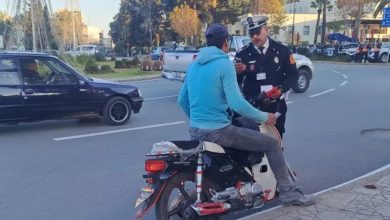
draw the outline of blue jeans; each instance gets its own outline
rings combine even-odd
[[[254,121],[243,117],[240,117],[235,119],[234,123],[222,128],[213,130],[214,129],[208,129],[190,128],[191,140],[208,141],[218,144],[224,147],[247,151],[264,152],[269,160],[270,166],[279,184],[279,190],[286,191],[290,190],[291,188],[295,186],[290,177],[283,153],[276,140],[268,135],[259,132],[258,124]]]

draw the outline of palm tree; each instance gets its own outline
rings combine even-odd
[[[327,6],[328,2],[327,0],[322,0],[323,2],[323,7],[325,10],[323,10],[322,26],[321,35],[321,42],[322,50],[324,50],[325,40],[326,23],[327,9],[326,11]]]
[[[311,1],[311,3],[310,7],[313,8],[317,9],[318,16],[317,19],[315,33],[314,40],[314,44],[318,43],[317,42],[318,36],[318,29],[320,21],[321,13],[323,12],[324,0],[314,0],[316,1]],[[327,6],[326,6],[328,11],[332,10],[333,6],[331,4],[327,4]],[[325,22],[326,24],[326,19]],[[325,11],[324,13],[326,13]]]
[[[310,7],[313,8],[317,9],[317,11],[318,15],[316,24],[314,40],[314,44],[317,44],[318,33],[318,29],[320,20],[320,18],[322,11],[322,0],[314,0],[316,1],[312,1]]]
[[[379,13],[389,4],[390,4],[390,0],[380,0],[377,4],[377,6],[375,10],[373,16],[374,14],[374,18],[376,18]]]

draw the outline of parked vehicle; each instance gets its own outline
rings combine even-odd
[[[390,42],[384,42],[381,47],[379,55],[380,62],[385,63],[386,63],[390,62],[389,56],[390,52]]]
[[[78,73],[74,68],[55,57],[41,53],[16,53],[0,52],[0,123],[13,123],[44,120],[49,119],[77,118],[94,117],[101,116],[108,125],[121,125],[127,123],[133,113],[139,113],[142,106],[143,100],[140,91],[137,87],[93,78],[88,78]]]
[[[151,151],[146,155],[145,168],[146,173],[143,177],[148,185],[141,189],[140,195],[136,202],[137,213],[135,217],[140,218],[155,206],[155,215],[157,220],[176,219],[185,219],[189,220],[202,219],[217,219],[221,216],[231,212],[260,208],[268,201],[273,199],[276,195],[276,189],[277,183],[270,167],[266,156],[262,153],[247,152],[223,147],[214,143],[193,141],[167,141],[154,144]],[[268,125],[262,125],[259,130],[274,137],[278,135],[276,128]],[[291,178],[295,181],[295,175],[290,171]],[[280,136],[276,139],[280,141]]]
[[[343,54],[345,55],[347,52],[347,50],[350,54],[354,49],[355,51],[358,46],[359,48],[359,44],[357,43],[347,43],[342,45],[342,50],[338,53]]]
[[[190,64],[197,56],[198,50],[179,51],[166,51],[164,54],[164,62],[162,74],[163,77],[170,80],[176,80],[183,81],[185,76],[185,72]],[[294,58],[295,58],[299,76],[296,85],[293,86],[293,91],[298,93],[302,93],[306,91],[310,85],[310,81],[313,76],[313,71],[314,69],[311,60],[305,56],[296,54],[293,54]],[[233,61],[236,52],[251,41],[249,37],[245,36],[233,36],[233,37],[230,43],[230,52],[229,52],[231,60]]]
[[[186,70],[192,61],[196,58],[198,51],[196,48],[191,48],[191,50],[183,50],[186,48],[179,47],[175,49],[177,50],[166,51],[163,56],[164,63],[163,67],[162,76],[165,78],[172,80],[178,80],[183,81],[184,79]]]
[[[163,59],[163,55],[165,51],[169,50],[173,50],[173,47],[157,47],[153,49],[150,55],[151,60],[161,60]]]
[[[80,45],[73,49],[74,50],[67,51],[67,53],[73,56],[88,55],[94,55],[99,52],[99,46],[95,45]]]

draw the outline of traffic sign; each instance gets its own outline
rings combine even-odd
[[[383,19],[381,23],[381,26],[384,27],[390,27],[390,19]]]
[[[387,7],[382,10],[384,10],[383,13],[384,15],[389,14],[390,14],[390,7]]]
[[[384,14],[383,17],[383,19],[390,19],[390,14]]]

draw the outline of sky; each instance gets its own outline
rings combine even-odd
[[[98,27],[99,29],[103,30],[105,36],[109,31],[109,23],[113,21],[113,17],[119,12],[120,0],[79,0],[80,6],[81,11],[84,19],[84,23],[90,26]],[[51,0],[52,6],[54,11],[59,10],[57,9],[65,8],[66,0]]]

